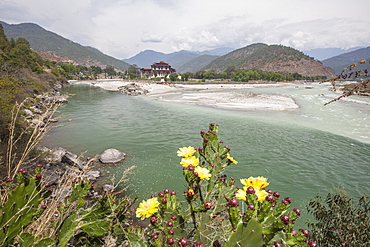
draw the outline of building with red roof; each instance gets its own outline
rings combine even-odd
[[[176,72],[177,71],[168,64],[163,61],[161,61],[156,63],[156,62],[151,65],[151,68],[142,68],[141,71],[141,77],[153,78],[156,77],[166,77],[171,74]]]

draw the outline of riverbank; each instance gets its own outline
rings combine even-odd
[[[148,91],[147,95],[153,97],[157,97],[157,99],[162,101],[201,105],[224,109],[243,110],[260,110],[279,111],[290,110],[299,108],[293,98],[287,96],[272,94],[258,94],[237,90],[260,87],[277,87],[286,85],[290,83],[260,84],[252,84],[230,83],[224,84],[220,83],[210,84],[180,84],[174,83],[168,84],[164,84],[145,82],[137,82],[113,80],[99,80],[97,81],[81,81],[71,82],[74,84],[85,84],[111,91],[120,91],[121,87],[134,83],[143,89]]]

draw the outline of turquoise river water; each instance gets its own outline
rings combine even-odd
[[[63,126],[52,129],[43,143],[50,147],[61,146],[76,154],[86,152],[84,156],[94,156],[109,148],[117,148],[127,154],[127,159],[122,163],[112,166],[102,167],[103,179],[109,180],[113,175],[119,177],[128,166],[137,166],[130,178],[128,193],[132,195],[140,195],[140,200],[148,198],[152,194],[156,194],[166,188],[173,189],[181,193],[185,188],[180,160],[176,153],[179,147],[188,146],[200,146],[202,142],[199,132],[208,129],[208,123],[216,123],[220,125],[220,139],[231,148],[231,156],[240,163],[228,167],[226,174],[235,178],[238,184],[239,179],[254,176],[266,176],[270,182],[269,188],[280,193],[284,197],[288,196],[292,198],[294,207],[300,207],[303,211],[310,198],[319,193],[325,195],[334,189],[344,187],[349,195],[356,198],[364,194],[369,195],[370,167],[370,105],[350,102],[338,102],[324,106],[329,99],[321,95],[332,95],[327,85],[313,84],[314,89],[308,89],[301,85],[293,85],[280,87],[247,89],[257,93],[274,93],[292,96],[301,108],[294,110],[277,112],[265,111],[251,111],[225,110],[202,106],[158,101],[157,97],[143,96],[132,97],[116,92],[111,92],[85,85],[74,85],[65,89],[65,93],[73,94],[68,103],[59,110],[61,118],[58,124]],[[356,98],[363,103],[369,103],[370,99]]]

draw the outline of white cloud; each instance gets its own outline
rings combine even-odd
[[[368,46],[370,38],[370,16],[368,12],[370,5],[369,0],[354,0],[350,2],[342,0],[294,0],[262,0],[258,1],[246,0],[139,0],[112,0],[108,1],[94,0],[65,0],[61,1],[51,0],[20,0],[16,1],[0,0],[0,19],[8,23],[34,22],[47,29],[79,43],[95,47],[107,54],[120,58],[126,58],[134,55],[143,50],[151,49],[163,52],[171,52],[184,49],[189,50],[203,50],[226,46],[236,48],[242,47],[257,42],[288,45],[303,50],[331,47],[346,48],[358,46]]]
[[[141,41],[145,43],[149,43],[151,42],[155,43],[159,43],[163,41],[163,36],[153,32],[149,31],[144,31],[141,37]]]

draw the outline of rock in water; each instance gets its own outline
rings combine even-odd
[[[108,149],[103,152],[100,156],[100,162],[105,163],[116,163],[122,161],[125,157],[126,154],[116,149],[115,149],[111,148],[113,149]]]

